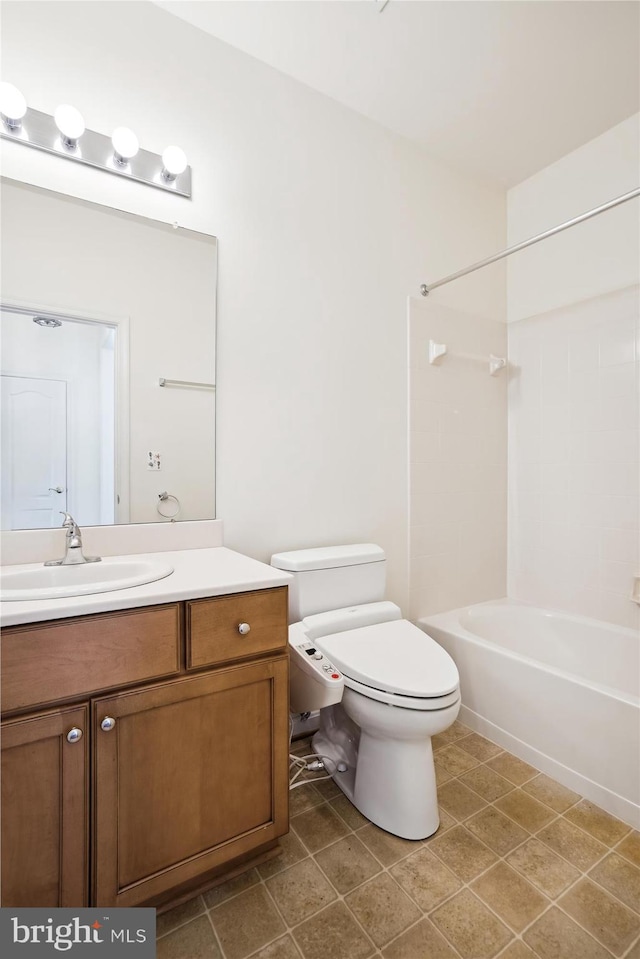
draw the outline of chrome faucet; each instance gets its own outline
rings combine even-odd
[[[73,518],[69,513],[61,511],[61,515],[65,516],[61,527],[66,528],[66,539],[65,554],[61,559],[48,561],[43,564],[46,566],[56,566],[77,565],[97,562],[101,561],[101,557],[88,557],[84,556],[82,548],[82,538],[81,531]]]

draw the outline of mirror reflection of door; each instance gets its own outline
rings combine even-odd
[[[116,431],[115,328],[107,323],[79,321],[21,309],[17,311],[3,309],[0,315],[2,333],[1,478],[2,529],[55,527],[61,525],[60,511],[69,510],[80,525],[108,524],[117,521],[117,493],[115,482]]]
[[[66,383],[62,381],[6,375],[2,375],[1,411],[2,463],[2,529],[31,529],[58,525],[58,510],[67,510],[66,478],[67,418]]]

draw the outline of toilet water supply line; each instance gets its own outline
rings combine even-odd
[[[325,781],[332,778],[332,774],[328,773],[326,775],[313,778],[296,781],[303,772],[310,771],[319,771],[326,768],[325,763],[328,762],[335,766],[335,762],[329,757],[314,753],[301,756],[297,756],[289,752],[289,759],[290,760],[289,769],[290,776],[289,783],[289,790],[318,781]],[[289,735],[289,748],[291,746],[294,724],[293,718],[290,714]],[[298,767],[296,772],[291,777],[291,772],[294,767]],[[307,760],[313,760],[308,763]]]

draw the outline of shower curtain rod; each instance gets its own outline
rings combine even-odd
[[[428,296],[432,290],[482,268],[551,236],[580,223],[636,197],[640,196],[640,187],[639,187],[604,204],[535,236],[521,242],[489,257],[477,262],[466,268],[449,275],[435,282],[421,285],[420,291],[423,296]]]

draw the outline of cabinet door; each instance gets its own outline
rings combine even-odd
[[[35,715],[2,724],[2,907],[81,907],[87,905],[88,879],[88,706],[80,706]]]
[[[173,887],[192,882],[200,876],[275,839],[288,830],[288,658],[279,657],[100,699],[94,702],[95,861],[94,876],[95,904],[127,906],[154,900]]]

